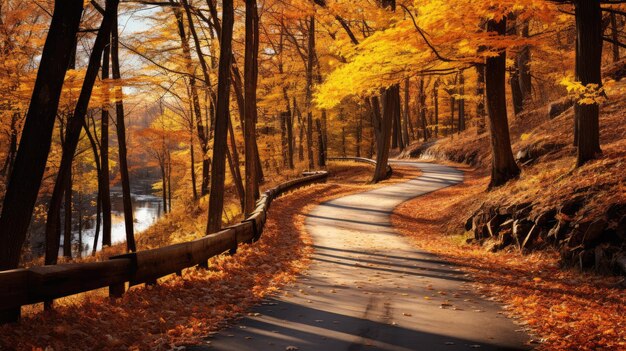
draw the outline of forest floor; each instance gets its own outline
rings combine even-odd
[[[42,304],[23,307],[23,320],[18,324],[0,326],[0,350],[166,349],[179,345],[202,343],[204,336],[223,327],[263,298],[276,293],[281,287],[290,282],[308,266],[311,250],[309,237],[303,229],[304,213],[317,204],[337,197],[382,186],[384,184],[368,184],[373,167],[359,164],[331,163],[328,167],[332,175],[327,183],[314,185],[279,198],[273,202],[262,238],[255,244],[241,246],[234,256],[222,255],[210,260],[210,270],[186,269],[182,277],[170,276],[159,279],[159,284],[151,287],[134,286],[121,299],[109,300],[106,288],[61,299],[55,300],[55,310],[42,313]],[[204,233],[202,225],[207,219],[202,202],[197,210],[180,209],[161,219],[156,226],[138,236],[139,249],[186,240]],[[420,171],[397,169],[389,183],[400,182],[416,176]],[[124,250],[123,245],[117,245],[100,254],[82,260],[97,260]]]
[[[602,154],[596,159],[576,169],[576,147],[572,146],[573,137],[572,124],[574,112],[572,106],[551,119],[548,112],[550,105],[532,106],[518,116],[511,114],[509,120],[513,153],[522,172],[519,178],[491,191],[486,191],[489,173],[480,173],[482,189],[473,196],[461,199],[457,214],[450,222],[455,232],[472,227],[475,239],[495,251],[508,246],[523,246],[524,251],[557,249],[564,264],[611,274],[620,274],[619,260],[626,260],[626,129],[623,125],[626,108],[626,79],[614,85],[609,99],[601,105],[600,124],[600,139]],[[477,133],[476,126],[467,130],[424,143],[419,142],[412,145],[399,156],[405,157],[464,163],[481,170],[490,170],[491,164],[489,132]],[[533,238],[527,237],[528,228],[534,224],[541,228]],[[511,224],[520,221],[521,235],[515,234]],[[525,238],[529,238],[527,245],[522,245]],[[495,231],[487,232],[487,226]],[[493,222],[485,223],[494,218]]]
[[[561,266],[559,253],[555,250],[536,251],[525,255],[511,247],[505,250],[493,253],[478,245],[467,241],[472,236],[464,232],[459,223],[465,220],[467,202],[482,196],[489,180],[488,174],[457,163],[458,168],[465,171],[464,183],[420,197],[402,204],[395,209],[392,222],[399,232],[410,238],[416,247],[435,253],[440,257],[456,264],[469,273],[477,288],[485,296],[505,304],[507,314],[520,320],[537,337],[532,341],[540,350],[626,350],[626,295],[623,288],[624,278],[603,276],[592,273],[585,273],[573,268],[565,269]]]

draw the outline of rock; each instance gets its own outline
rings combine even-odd
[[[547,238],[555,242],[557,242],[563,239],[564,239],[564,235],[569,226],[568,222],[562,220],[558,220],[555,226],[553,227],[548,231]]]
[[[566,215],[568,217],[573,217],[583,205],[583,199],[580,197],[576,197],[574,198],[569,200],[563,204],[559,210],[559,213]]]
[[[538,226],[549,228],[553,227],[556,222],[556,218],[555,217],[557,213],[558,212],[554,209],[550,209],[550,210],[543,212],[539,213],[534,219],[534,223]]]
[[[524,219],[514,220],[512,227],[512,234],[513,238],[517,243],[518,247],[522,248],[523,244],[526,239],[529,232],[533,227],[535,227],[534,223],[528,220]]]
[[[500,230],[504,228],[503,224],[506,224],[508,226],[512,225],[512,220],[507,221],[507,216],[503,215],[497,214],[490,220],[489,221],[486,226],[490,237],[498,237]]]
[[[569,97],[565,97],[550,104],[548,109],[549,119],[553,119],[561,114],[566,111],[574,105],[574,101],[573,99]]]
[[[522,243],[520,247],[522,249],[531,249],[533,244],[539,236],[542,230],[541,228],[538,224],[534,224],[528,232],[528,233],[522,242]]]
[[[519,163],[524,163],[533,159],[532,158],[530,155],[530,148],[528,147],[518,151],[515,156],[515,160]]]
[[[595,264],[594,266],[596,271],[601,272],[609,272],[610,262],[609,258],[611,254],[607,255],[605,249],[608,248],[608,245],[599,245],[595,247],[594,252]]]
[[[472,230],[473,224],[473,216],[467,219],[464,226],[465,231],[469,231]]]
[[[586,248],[590,248],[596,246],[603,234],[607,226],[607,222],[603,219],[602,219],[591,222],[591,221],[577,223],[567,240],[570,248],[581,246]]]
[[[625,274],[626,274],[626,256],[622,255],[615,258],[615,263],[618,268]]]

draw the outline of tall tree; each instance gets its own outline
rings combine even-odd
[[[307,110],[306,129],[306,139],[308,162],[308,166],[310,170],[315,168],[313,149],[313,117],[312,112],[313,68],[315,61],[315,16],[310,16],[308,26],[308,52],[306,72],[306,106]]]
[[[512,152],[509,133],[505,91],[506,61],[506,51],[502,49],[496,57],[487,57],[485,65],[485,80],[491,142],[492,156],[491,179],[489,184],[489,188],[497,187],[518,176],[520,171],[514,159]],[[506,35],[506,16],[498,20],[492,19],[488,21],[487,26],[488,31],[502,35]]]
[[[66,191],[71,193],[71,174],[72,164],[83,128],[88,107],[95,81],[99,71],[104,47],[108,44],[112,26],[117,13],[118,0],[107,0],[103,18],[95,40],[79,97],[74,110],[66,125],[62,157],[49,206],[47,215],[46,228],[46,264],[56,264],[60,244],[57,230],[63,196]],[[71,229],[66,226],[66,235],[65,245],[70,243],[67,237],[71,233]],[[71,211],[71,198],[65,203],[69,205],[66,211]],[[67,248],[63,250],[66,256],[70,253]]]
[[[207,234],[216,232],[221,229],[224,194],[225,162],[225,149],[227,145],[228,120],[229,116],[230,78],[232,39],[234,17],[233,0],[224,0],[222,8],[222,20],[220,42],[220,55],[218,73],[217,101],[215,123],[214,150],[214,156],[212,162],[208,222],[206,230]]]
[[[110,185],[109,152],[109,125],[110,117],[108,104],[103,104],[101,116],[100,155],[101,172],[99,174],[100,189],[102,210],[102,222],[103,226],[102,237],[102,246],[111,246],[111,208]],[[109,79],[110,45],[106,45],[103,53],[102,62],[102,81]],[[105,101],[108,101],[108,89],[105,88]]]
[[[119,165],[122,187],[122,193],[126,240],[127,251],[136,252],[136,247],[134,235],[134,224],[130,183],[130,179],[128,167],[126,139],[125,116],[122,87],[118,86],[115,90],[116,110],[116,127],[118,143],[118,149]],[[119,46],[118,23],[117,8],[116,8],[111,31],[111,50],[112,78],[119,82],[121,75],[119,57]]]
[[[598,90],[602,85],[601,75],[602,49],[602,15],[600,1],[574,0],[575,8],[576,30],[577,35],[575,72],[576,78],[583,86]],[[601,152],[599,140],[599,104],[595,101],[586,104],[581,101],[575,105],[575,121],[578,132],[578,139],[577,166],[581,166],[590,160],[594,159]]]
[[[256,0],[246,0],[245,29],[245,58],[244,69],[245,83],[244,87],[245,99],[245,105],[244,109],[245,115],[244,132],[245,154],[245,209],[244,213],[248,215],[254,210],[256,201],[256,196],[259,192],[258,187],[256,164],[257,159],[255,146],[256,139],[257,102],[256,96],[258,73],[258,59],[259,35],[258,31],[259,27],[258,20],[257,5]]]
[[[51,142],[52,133],[66,70],[70,61],[72,47],[74,43],[83,9],[83,0],[68,0],[64,1],[55,1],[52,19],[41,57],[33,92],[14,164],[14,168],[7,187],[0,217],[0,270],[12,269],[18,266],[23,245],[45,169]],[[19,310],[0,314],[0,319],[13,320],[19,316]]]

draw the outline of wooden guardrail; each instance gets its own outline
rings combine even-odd
[[[290,191],[315,183],[325,181],[329,172],[303,172],[303,177],[286,182],[268,190],[261,195],[252,214],[240,223],[213,234],[191,241],[148,250],[111,257],[108,261],[84,263],[73,263],[0,271],[0,322],[13,322],[19,319],[21,306],[48,301],[58,298],[109,286],[109,296],[120,297],[125,291],[127,281],[130,286],[141,284],[155,284],[158,278],[172,274],[181,274],[182,269],[198,265],[206,267],[210,258],[228,251],[235,254],[238,245],[242,243],[252,243],[260,238],[267,216],[267,212],[272,201],[276,198]]]
[[[375,160],[367,158],[359,157],[329,157],[328,160],[331,161],[353,161],[359,163],[365,163],[373,165],[375,167],[377,163],[376,162]],[[388,163],[386,174],[386,178],[390,178],[392,175],[393,171],[390,165]]]

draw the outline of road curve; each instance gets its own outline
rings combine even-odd
[[[207,345],[188,347],[187,350],[251,351],[269,350],[332,351],[384,350],[395,351],[420,350],[526,350],[528,338],[513,322],[502,315],[500,306],[481,298],[474,293],[462,268],[440,260],[437,256],[412,248],[409,242],[395,232],[391,225],[390,215],[395,207],[406,200],[461,182],[463,178],[462,172],[447,166],[429,163],[395,161],[394,163],[421,168],[422,175],[406,182],[387,186],[366,192],[343,197],[321,204],[308,214],[305,224],[313,239],[315,249],[311,269],[294,285],[287,288],[285,296],[269,299],[257,307],[237,325],[208,338]]]

